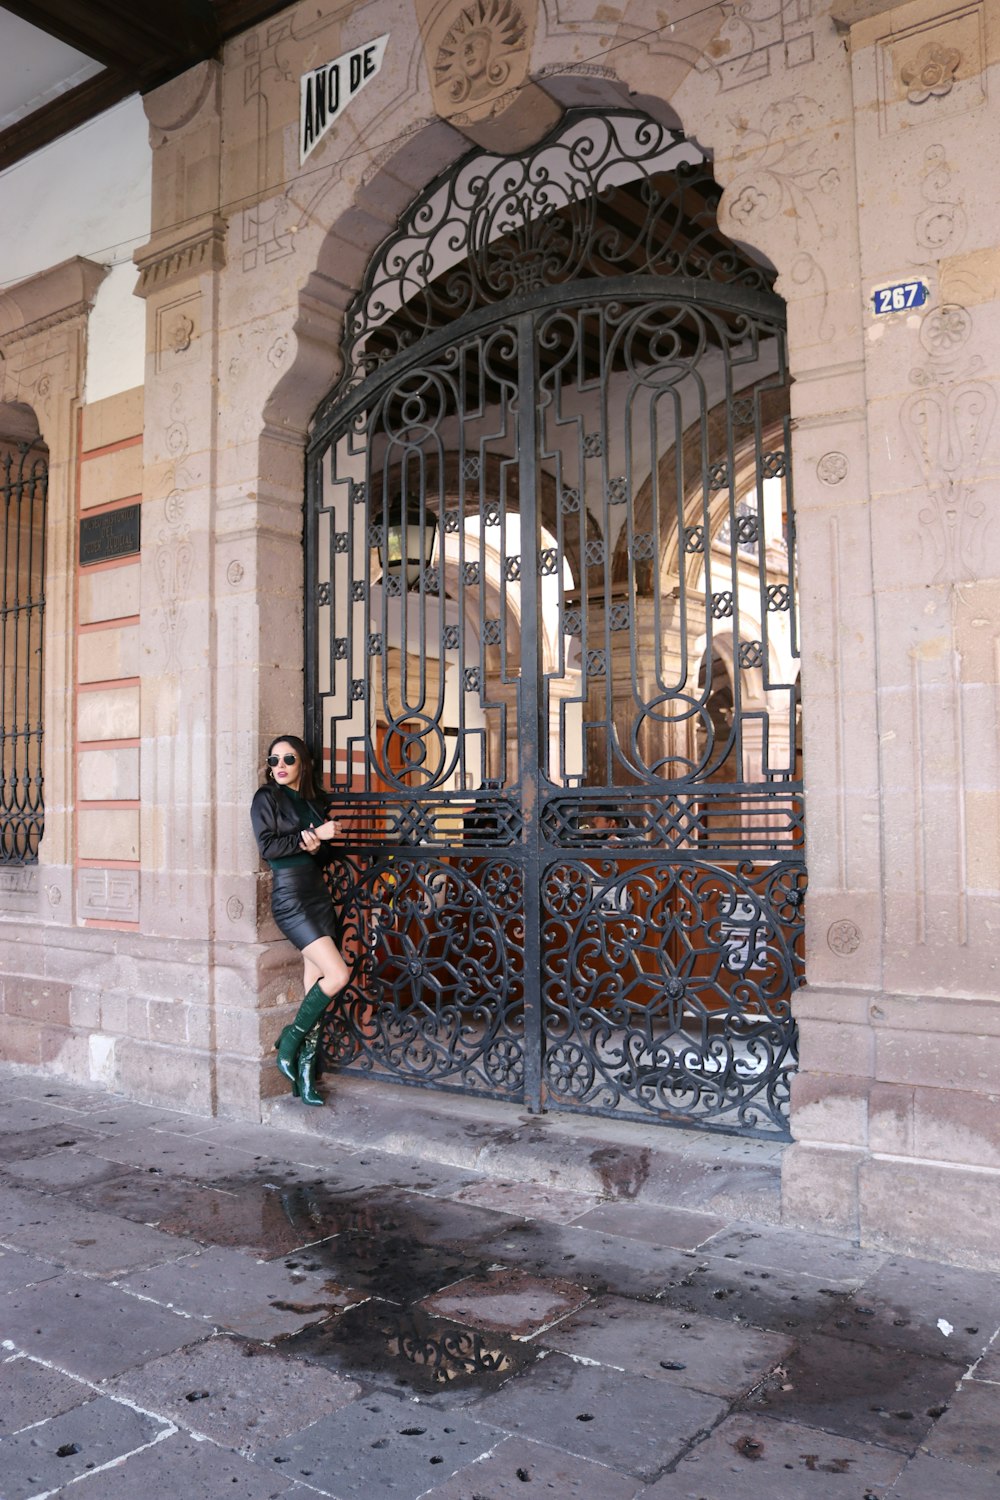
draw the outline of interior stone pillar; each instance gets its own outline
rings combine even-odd
[[[628,758],[636,719],[636,702],[655,703],[666,689],[690,677],[697,667],[690,659],[690,645],[705,629],[704,599],[690,594],[682,612],[679,591],[665,587],[658,596],[614,597],[606,607],[602,599],[591,602],[588,611],[588,640],[596,650],[602,649],[606,630],[610,641],[609,685],[604,678],[587,673],[588,697],[584,716],[600,723],[605,717],[610,693],[612,720],[617,726],[623,751]],[[699,736],[704,727],[698,714],[670,719],[648,716],[638,728],[638,749],[643,765],[653,766],[697,760]],[[592,766],[603,767],[605,751],[604,728],[588,730],[589,752]],[[692,695],[697,694],[697,682],[688,688]]]
[[[788,1221],[859,1235],[858,1165],[867,1150],[867,1101],[872,1079],[869,1007],[882,985],[884,956],[883,894],[887,868],[880,832],[881,760],[878,682],[879,665],[869,448],[886,440],[870,419],[866,358],[867,335],[858,202],[870,202],[858,183],[854,94],[842,39],[826,14],[809,17],[808,31],[779,56],[764,49],[739,58],[731,49],[732,32],[720,29],[718,94],[707,100],[705,83],[691,75],[673,98],[680,113],[713,148],[715,177],[724,187],[719,226],[768,257],[779,273],[775,289],[786,299],[792,414],[792,476],[796,512],[808,885],[805,915],[807,984],[792,997],[801,1037],[800,1070],[793,1083],[791,1127],[795,1143],[784,1156],[783,1209]],[[884,196],[868,210],[895,234],[897,218]]]
[[[854,5],[843,17],[851,56],[860,235],[859,309],[863,351],[864,449],[850,441],[797,444],[798,472],[812,464],[833,503],[808,512],[800,540],[804,593],[823,588],[840,649],[826,665],[811,659],[805,681],[810,873],[809,987],[798,999],[803,1065],[793,1093],[794,1145],[784,1173],[784,1210],[790,1219],[860,1236],[861,1242],[996,1268],[1000,1261],[994,1228],[1000,1209],[1000,1011],[997,1004],[995,924],[1000,874],[997,838],[1000,773],[996,727],[1000,559],[989,523],[1000,463],[1000,265],[995,248],[998,214],[981,167],[981,143],[997,130],[1000,50],[980,6],[959,10],[918,0],[881,15],[879,5]],[[926,290],[897,312],[876,313],[875,290],[915,281]],[[810,760],[833,749],[841,792],[810,773]],[[879,757],[857,756],[851,743],[874,714]],[[820,579],[818,526],[838,542]],[[871,499],[855,528],[848,523],[854,485]]]

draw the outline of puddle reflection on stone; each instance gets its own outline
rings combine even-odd
[[[173,1178],[161,1179],[136,1173],[74,1196],[77,1201],[206,1245],[251,1250],[264,1260],[275,1259],[349,1229],[375,1235],[379,1213],[367,1194],[342,1195],[325,1182],[282,1182],[259,1176],[218,1180],[210,1186]]]
[[[326,1271],[340,1284],[358,1288],[387,1302],[406,1306],[454,1282],[484,1271],[485,1261],[464,1256],[461,1251],[421,1244],[415,1233],[384,1233],[375,1218],[370,1227],[346,1229],[335,1237],[313,1246],[295,1263],[305,1270]]]
[[[359,1379],[372,1372],[389,1374],[396,1385],[424,1394],[472,1388],[484,1392],[497,1390],[507,1379],[536,1360],[540,1352],[503,1334],[467,1327],[430,1316],[415,1308],[403,1311],[376,1298],[326,1322],[280,1340],[277,1344],[282,1353],[318,1362],[343,1375]]]

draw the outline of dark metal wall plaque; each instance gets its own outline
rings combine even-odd
[[[81,517],[79,556],[81,567],[140,553],[140,504],[132,504],[113,511],[105,512],[99,515]]]

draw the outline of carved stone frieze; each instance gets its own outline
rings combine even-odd
[[[284,178],[282,139],[280,133],[283,110],[297,110],[297,90],[288,88],[295,78],[290,54],[298,47],[308,44],[312,64],[338,54],[336,14],[318,14],[308,17],[289,9],[243,35],[239,41],[242,78],[240,128],[255,140],[255,151],[246,153],[247,165],[234,181],[227,181],[227,190],[245,204],[240,215],[239,250],[241,270],[249,273],[294,254],[295,237],[291,230],[299,215],[287,193],[274,191]],[[312,172],[309,180],[317,193],[340,171],[338,162],[328,171]]]
[[[159,305],[156,310],[155,323],[155,348],[158,374],[168,370],[190,353],[196,346],[201,334],[201,295],[198,290],[191,294]]]
[[[952,187],[952,171],[947,161],[944,147],[939,143],[926,148],[921,176],[921,193],[926,205],[917,215],[914,227],[915,241],[924,250],[936,256],[953,253],[959,249],[967,228],[967,219],[960,195]]]
[[[719,207],[719,224],[737,239],[746,239],[765,249],[772,223],[778,228],[785,245],[790,231],[797,251],[788,264],[787,276],[793,285],[806,287],[823,300],[818,335],[825,340],[833,335],[827,318],[828,282],[819,254],[823,244],[836,238],[838,231],[836,208],[828,207],[842,184],[839,171],[810,127],[822,116],[820,104],[805,95],[796,95],[774,102],[765,109],[757,127],[742,121],[738,126],[740,146],[733,160],[753,164],[728,183]]]
[[[190,481],[185,466],[190,447],[190,436],[184,413],[181,384],[173,385],[167,445],[173,461],[172,486],[164,502],[164,525],[158,532],[153,561],[161,612],[160,629],[164,645],[164,671],[179,671],[182,666],[179,649],[183,628],[182,607],[187,598],[194,562],[194,552],[186,516],[185,491]]]
[[[827,942],[832,952],[844,957],[850,956],[860,947],[862,940],[862,934],[857,924],[849,920],[838,920],[830,925],[827,934]]]
[[[721,91],[729,92],[811,63],[815,54],[814,31],[814,0],[746,0],[738,5],[722,7],[725,18],[697,64],[698,71],[716,73]]]
[[[911,383],[917,387],[903,402],[900,413],[902,431],[926,489],[929,503],[917,512],[938,566],[931,582],[978,578],[985,556],[982,541],[989,519],[985,502],[977,494],[976,483],[996,413],[997,397],[995,386],[981,376],[983,356],[968,353],[974,325],[968,310],[956,304],[945,304],[930,311],[922,320],[919,336],[927,361],[910,372]]]
[[[158,236],[135,252],[133,259],[140,273],[135,295],[145,297],[163,288],[224,267],[226,263],[226,219],[217,213],[205,216],[193,226],[185,225],[187,232],[178,237],[169,231]]]
[[[790,220],[797,246],[833,236],[834,226],[824,218],[819,206],[823,196],[839,186],[840,178],[836,167],[830,164],[808,126],[821,110],[814,100],[798,95],[779,100],[765,109],[758,127],[743,125],[740,131],[741,148],[735,160],[754,156],[754,167],[728,184],[720,212],[742,229],[780,215]]]
[[[19,914],[33,914],[37,908],[39,892],[39,878],[38,867],[12,869],[0,871],[0,911]]]
[[[817,463],[816,469],[817,475],[821,482],[829,486],[834,486],[842,482],[846,477],[849,467],[846,455],[841,452],[832,450],[822,455]]]

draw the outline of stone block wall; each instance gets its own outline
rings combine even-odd
[[[138,930],[141,849],[139,830],[140,756],[140,564],[138,554],[90,564],[78,560],[77,674],[76,709],[76,881],[79,921],[86,926],[107,925],[120,930]],[[81,412],[79,470],[79,517],[104,516],[141,502],[143,483],[142,447],[143,389],[138,388],[87,406]]]
[[[804,573],[839,616],[825,646],[809,645],[804,669],[811,881],[807,963],[809,986],[796,1000],[802,1066],[791,1096],[794,1144],[785,1161],[783,1204],[789,1222],[828,1227],[872,1244],[994,1268],[1000,1264],[994,1228],[1000,1214],[997,1102],[1000,1097],[1000,1024],[996,930],[1000,865],[997,816],[1000,757],[997,717],[1000,562],[994,511],[1000,465],[998,217],[982,149],[1000,133],[1000,18],[994,5],[860,2],[835,6],[850,65],[858,204],[858,310],[863,339],[864,447],[844,449],[846,470],[800,538]],[[921,283],[926,298],[909,311],[878,315],[874,291],[910,280]],[[841,549],[824,575],[823,527],[831,537],[851,538],[849,595]],[[851,745],[831,785],[815,774],[825,755]],[[877,758],[864,754],[856,729],[867,721],[877,734]],[[810,688],[819,682],[827,704],[818,724]]]

